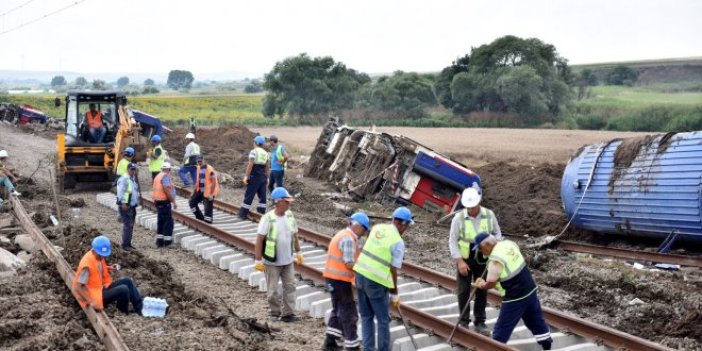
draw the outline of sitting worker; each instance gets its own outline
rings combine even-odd
[[[106,133],[106,129],[103,123],[103,116],[94,103],[89,103],[89,111],[86,112],[85,117],[87,124],[89,132],[89,141],[92,143],[100,144],[102,143]]]
[[[198,220],[201,220],[211,224],[213,221],[213,206],[215,198],[219,193],[220,189],[216,173],[213,167],[205,162],[203,157],[201,155],[197,157],[197,163],[195,185],[194,191],[189,201],[189,205],[192,212]],[[199,207],[199,202],[203,202],[204,210],[204,216]]]
[[[14,187],[13,183],[17,183],[17,179],[15,175],[14,169],[10,168],[6,163],[8,156],[8,152],[5,150],[0,150],[0,186],[4,186],[4,191],[0,193],[0,195],[5,191],[13,196],[19,196],[20,194]],[[0,204],[2,204],[3,200],[0,196]]]
[[[103,234],[93,239],[91,249],[82,258],[74,275],[72,291],[82,307],[91,307],[97,312],[102,311],[109,304],[115,302],[118,309],[125,314],[129,314],[129,303],[131,302],[134,312],[141,314],[143,300],[137,288],[131,278],[125,277],[113,281],[111,273],[120,269],[118,264],[107,265],[105,258],[111,254],[111,245],[109,239]]]
[[[498,318],[494,327],[492,338],[503,343],[507,343],[515,327],[521,319],[534,336],[537,342],[545,350],[550,350],[553,342],[549,327],[545,321],[537,293],[537,287],[517,244],[510,240],[499,241],[492,235],[482,232],[476,236],[473,250],[479,250],[488,259],[487,266],[487,276],[485,280],[479,277],[473,285],[479,289],[487,289],[496,288],[502,296],[502,302]]]

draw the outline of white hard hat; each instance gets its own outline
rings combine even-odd
[[[480,203],[482,195],[480,190],[470,187],[472,188],[467,188],[463,191],[462,195],[461,200],[462,205],[466,208],[472,208],[476,206]]]
[[[168,162],[163,162],[162,167],[161,165],[161,169],[171,169],[172,167],[170,163]]]
[[[195,139],[195,135],[192,133],[187,133],[185,137],[187,139]]]
[[[0,157],[8,157],[8,154],[6,150],[0,150]]]

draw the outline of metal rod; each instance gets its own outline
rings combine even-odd
[[[399,306],[398,304],[397,308],[400,318],[408,335],[410,338],[415,350],[419,349],[417,344],[412,334],[409,330],[407,323],[403,315],[400,304]]]

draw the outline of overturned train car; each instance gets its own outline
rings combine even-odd
[[[357,200],[395,201],[405,204],[412,204],[429,211],[436,212],[449,213],[460,206],[460,193],[467,187],[482,189],[479,176],[460,163],[454,161],[407,137],[354,129],[341,124],[338,119],[332,119],[324,126],[304,175],[329,181],[342,191],[347,192]]]

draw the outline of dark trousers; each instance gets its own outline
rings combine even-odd
[[[524,325],[530,330],[538,342],[544,350],[551,350],[552,340],[549,328],[545,321],[537,293],[535,291],[529,296],[521,300],[501,304],[500,312],[492,334],[492,338],[503,343],[507,343],[515,327],[521,318],[524,322]]]
[[[151,172],[152,181],[155,180],[156,176],[161,172]]]
[[[269,177],[268,188],[269,192],[271,192],[277,187],[283,187],[284,171],[285,170],[271,170],[270,173]]]
[[[327,336],[340,337],[344,337],[344,346],[348,348],[356,347],[360,346],[361,341],[358,337],[357,330],[358,314],[353,294],[353,288],[351,283],[337,280],[330,279],[326,281],[331,291],[332,310],[330,318],[328,322],[326,332]]]
[[[463,311],[464,308],[467,308],[461,318],[461,322],[467,325],[470,321],[471,308],[468,300],[470,296],[471,288],[471,282],[482,276],[485,269],[485,265],[481,265],[472,260],[465,260],[470,269],[467,276],[462,276],[457,271],[457,296],[459,307],[459,311]],[[476,289],[475,294],[474,310],[475,324],[484,324],[486,320],[487,290],[481,289]]]
[[[244,200],[239,212],[239,218],[246,220],[255,196],[258,195],[259,203],[256,208],[257,212],[262,214],[266,214],[266,185],[267,179],[264,174],[261,176],[250,176],[249,183],[245,191]]]
[[[156,201],[157,215],[157,225],[156,246],[159,247],[167,246],[172,244],[173,236],[174,221],[173,220],[171,203],[167,201]]]
[[[131,302],[134,312],[141,314],[142,304],[143,300],[137,288],[131,278],[126,277],[115,280],[109,287],[103,289],[103,307],[115,301],[118,309],[125,314],[129,314],[129,303]]]
[[[122,234],[122,248],[131,247],[131,242],[136,213],[136,207],[129,207],[125,212],[120,205],[119,210],[120,216],[122,220],[123,225]]]
[[[213,202],[208,199],[204,197],[203,191],[198,191],[192,195],[189,201],[189,205],[192,212],[198,220],[204,221],[208,223],[213,223]],[[199,207],[199,202],[203,202],[204,212],[204,216]]]

